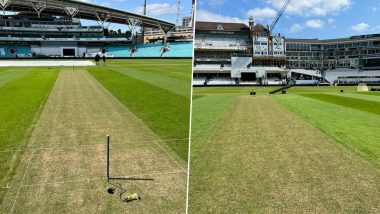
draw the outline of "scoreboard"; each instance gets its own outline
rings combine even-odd
[[[254,36],[253,39],[253,57],[285,57],[285,41],[284,37],[277,36],[273,36],[271,41],[268,37],[264,36]]]

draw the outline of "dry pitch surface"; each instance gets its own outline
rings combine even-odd
[[[62,69],[42,112],[26,148],[23,152],[21,162],[0,207],[1,213],[131,213],[179,213],[185,210],[186,175],[185,164],[174,155],[147,126],[106,90],[85,70]],[[105,145],[104,141],[106,134],[111,134],[111,176],[130,176],[136,178],[153,178],[153,181],[112,181],[121,185],[130,193],[136,192],[142,195],[143,200],[131,203],[120,202],[118,196],[119,191],[114,195],[107,194],[106,189],[111,186],[105,179]]]
[[[327,136],[318,129],[281,105],[272,98],[266,95],[260,95],[256,97],[211,93],[193,100],[193,113],[190,178],[189,212],[194,213],[380,213],[380,172],[377,167],[334,140]],[[215,105],[226,106],[225,110],[215,109]],[[223,112],[216,116],[215,112]]]

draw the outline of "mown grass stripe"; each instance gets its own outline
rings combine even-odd
[[[380,103],[378,102],[354,98],[350,98],[339,96],[328,94],[316,93],[312,93],[314,94],[299,94],[302,96],[327,102],[345,107],[367,112],[375,114],[380,115]]]
[[[121,61],[116,60],[112,60],[109,67],[120,68],[120,67],[127,68],[142,70],[146,72],[156,73],[159,72],[162,76],[169,77],[186,81],[191,81],[192,77],[191,73],[192,67],[191,60],[163,60],[165,59],[158,60],[152,59],[146,60],[140,60],[137,59],[133,60]]]
[[[1,138],[0,145],[0,149],[3,150],[11,148],[14,149],[18,148],[24,141],[25,134],[34,118],[36,113],[40,110],[41,106],[47,98],[58,74],[57,70],[49,70],[45,69],[43,70],[36,70],[14,81],[12,81],[0,87],[0,122],[0,136],[4,137],[7,136],[6,138]]]
[[[380,148],[379,144],[380,134],[380,117],[369,113],[365,111],[359,111],[355,109],[316,99],[309,98],[305,96],[295,95],[290,95],[282,96],[280,95],[272,97],[277,101],[284,106],[304,119],[312,124],[323,132],[337,141],[343,144],[350,149],[371,162],[380,167]]]
[[[26,75],[28,73],[34,69],[31,68],[25,68],[21,69],[11,69],[5,70],[1,72],[0,73],[0,87],[5,84],[11,81]]]
[[[191,157],[196,156],[205,146],[205,145],[213,131],[219,124],[225,115],[225,112],[230,108],[237,98],[234,96],[205,96],[199,97],[201,95],[193,95],[193,98],[198,97],[197,99],[193,100],[192,119],[192,142],[191,146],[192,150]]]
[[[376,96],[380,96],[380,92],[356,92],[359,94],[367,95]]]
[[[373,96],[365,94],[351,93],[329,93],[329,94],[343,97],[359,99],[363,100],[376,102],[380,102],[380,97],[378,96]]]
[[[87,68],[93,76],[122,103],[128,108],[159,136],[163,139],[180,139],[188,137],[189,119],[189,113],[190,99],[176,94],[164,89],[155,86],[112,70],[104,68]],[[186,140],[181,142],[170,142],[166,143],[184,160],[187,160],[188,143]]]
[[[113,68],[113,70],[123,74],[148,83],[156,86],[170,91],[176,94],[186,97],[190,98],[190,91],[191,87],[188,81],[181,80],[176,78],[163,76],[160,72],[149,72],[139,68]],[[186,73],[190,76],[190,71]]]
[[[0,88],[0,122],[0,150],[20,149],[24,148],[32,131],[34,122],[42,110],[58,75],[57,70],[37,69],[18,79],[7,83]],[[14,173],[17,168],[22,152],[16,152],[4,155],[2,155],[0,169],[0,179],[1,183],[5,183],[9,182]],[[0,189],[0,204],[4,195],[4,191]]]
[[[268,96],[240,96],[230,109],[225,113],[223,118],[207,139],[198,139],[192,138],[190,188],[189,212],[194,213],[297,213],[300,209],[307,213],[334,213],[338,212],[355,213],[370,213],[377,208],[379,193],[377,188],[379,183],[379,171],[372,165],[335,142],[312,126],[274,101]],[[200,149],[193,149],[196,144]],[[285,99],[289,96],[278,96]],[[193,119],[196,114],[193,109]],[[194,106],[199,105],[195,101]]]

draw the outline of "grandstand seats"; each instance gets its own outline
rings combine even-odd
[[[241,81],[240,80],[239,85],[260,85],[260,82],[258,81]]]
[[[232,78],[228,77],[213,77],[209,79],[208,84],[209,85],[235,85],[235,81]]]
[[[23,58],[24,57],[31,57],[32,53],[31,52],[31,47],[26,45],[17,45],[13,46],[7,45],[0,45],[0,58],[11,58],[16,56],[17,53],[17,57]],[[16,50],[17,51],[13,55],[10,51],[11,48],[15,48]]]
[[[325,73],[325,79],[331,83],[335,83],[339,78],[340,80],[354,78],[359,76],[364,77],[369,77],[367,78],[373,77],[380,76],[380,72],[379,70],[363,71],[359,71],[358,69],[340,68],[336,68],[338,69],[328,70]]]
[[[282,85],[283,83],[280,79],[274,78],[268,78],[266,82],[267,85]]]
[[[192,57],[193,51],[193,43],[189,42],[185,43],[170,43],[170,51],[163,55],[166,57]]]
[[[204,85],[205,81],[206,81],[206,77],[194,77],[193,80],[193,85]]]
[[[194,69],[194,70],[201,71],[217,71],[221,70],[221,65],[219,64],[199,64],[195,66]]]
[[[319,71],[315,70],[299,69],[292,69],[289,71],[301,74],[303,74],[317,77],[321,77],[321,75]]]
[[[296,80],[295,84],[298,85],[316,85],[320,82],[317,80]]]
[[[180,43],[170,43],[170,49],[168,52],[164,53],[163,57],[192,57],[193,47],[191,42],[182,42]],[[163,46],[163,44],[139,44],[141,45],[137,45],[138,51],[134,53],[132,57],[160,57],[161,55],[161,49]],[[130,57],[130,49],[133,45],[129,45],[117,46],[114,45],[107,48],[108,52],[108,53],[112,54],[116,57]]]

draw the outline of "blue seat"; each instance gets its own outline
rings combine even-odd
[[[170,51],[164,53],[163,57],[192,57],[193,47],[193,43],[191,42],[182,42],[180,43],[170,43]],[[139,44],[141,45],[137,45],[138,51],[133,54],[133,57],[160,57],[161,55],[161,50],[163,46],[163,44]],[[108,53],[112,54],[116,57],[130,57],[130,51],[129,51],[132,46],[133,45],[124,45],[120,46],[110,46],[106,49],[108,49]]]
[[[10,53],[10,48],[15,48],[16,50],[16,54],[20,56],[21,55],[30,55],[31,53],[31,47],[26,45],[5,45],[1,44],[0,47],[0,58],[12,58],[13,56],[11,52]]]

